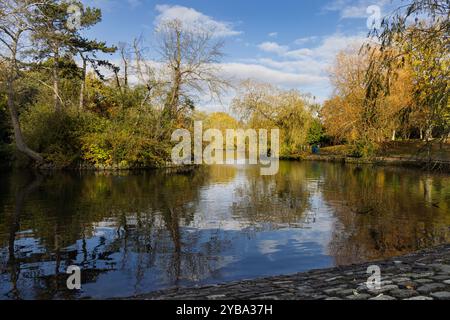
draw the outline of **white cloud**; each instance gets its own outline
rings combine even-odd
[[[269,53],[273,53],[283,58],[294,59],[303,59],[307,57],[326,58],[333,58],[340,51],[349,46],[357,46],[362,44],[366,39],[365,35],[347,36],[339,34],[335,34],[324,38],[323,38],[319,45],[315,47],[307,48],[292,49],[287,45],[282,45],[275,42],[265,42],[258,45],[258,48],[263,51]]]
[[[270,37],[277,37],[278,35],[278,33],[276,32],[272,32],[267,35]]]
[[[155,20],[155,24],[158,25],[165,21],[176,19],[180,20],[184,25],[195,29],[198,28],[206,28],[209,30],[213,30],[215,35],[219,37],[235,36],[240,34],[243,32],[234,30],[231,23],[215,20],[211,17],[204,14],[192,8],[176,5],[156,5],[155,9],[159,13]]]
[[[257,63],[270,68],[289,73],[301,73],[309,75],[320,75],[322,72],[322,67],[323,65],[319,62],[311,58],[309,59],[294,60],[280,61],[268,58],[262,58],[254,61],[253,63]]]
[[[299,89],[305,93],[310,92],[317,96],[321,102],[331,93],[331,87],[328,76],[328,72],[333,63],[338,52],[349,47],[354,47],[358,48],[367,39],[364,33],[357,35],[344,35],[338,33],[324,37],[314,45],[307,47],[295,48],[290,46],[272,42],[266,42],[259,45],[259,49],[271,55],[270,57],[266,57],[244,61],[245,64],[227,66],[229,74],[233,72],[242,77],[247,73],[251,75],[251,78],[275,84],[283,87]]]
[[[300,58],[308,56],[312,56],[314,54],[313,50],[306,48],[301,48],[303,49],[298,49],[285,52],[284,55],[285,57],[292,58]]]
[[[236,81],[247,79],[251,79],[263,82],[267,82],[276,85],[284,87],[297,88],[307,85],[315,85],[321,83],[326,80],[326,77],[318,75],[287,72],[283,70],[277,70],[261,64],[251,63],[222,63],[220,65],[223,75]]]
[[[311,36],[309,37],[305,37],[296,39],[294,42],[294,44],[299,45],[303,45],[310,42],[316,41],[319,38],[316,36]]]
[[[327,60],[334,59],[337,53],[349,47],[361,46],[367,39],[366,35],[364,34],[349,36],[338,34],[336,34],[325,38],[320,45],[313,50],[313,55],[327,59]]]
[[[261,50],[266,52],[275,53],[280,55],[283,54],[289,50],[289,47],[287,46],[282,46],[275,42],[264,42],[260,44],[259,43],[258,48]]]

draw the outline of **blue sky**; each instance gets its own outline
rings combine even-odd
[[[368,33],[367,21],[372,15],[367,12],[368,6],[378,6],[383,14],[388,12],[392,5],[390,0],[258,0],[190,0],[183,1],[155,0],[83,0],[85,4],[101,8],[103,12],[103,21],[89,31],[89,34],[112,44],[120,42],[132,42],[133,38],[141,35],[151,43],[154,27],[163,19],[177,18],[187,23],[201,22],[214,25],[218,35],[225,40],[225,56],[221,67],[225,76],[236,81],[249,78],[270,83],[285,88],[294,88],[317,97],[317,101],[323,101],[333,92],[328,79],[328,70],[332,63],[337,52],[349,46],[360,44]]]

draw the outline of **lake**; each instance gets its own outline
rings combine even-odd
[[[258,166],[219,166],[201,167],[186,173],[176,174],[159,171],[113,173],[57,173],[42,175],[26,171],[0,172],[0,299],[56,299],[125,297],[177,286],[201,285],[291,273],[381,259],[404,254],[450,241],[450,176],[394,167],[361,166],[333,163],[282,161],[277,176],[261,176]],[[67,267],[78,264],[82,271],[82,291],[71,291],[66,288]]]

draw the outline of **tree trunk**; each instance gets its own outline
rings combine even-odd
[[[124,86],[126,90],[128,87],[128,63],[125,58],[124,61]]]
[[[113,71],[114,73],[116,85],[120,93],[122,94],[122,87],[120,81],[119,74],[118,76],[118,71],[116,70]]]
[[[396,139],[396,131],[394,128],[392,135],[392,141],[395,141]]]
[[[171,116],[173,116],[176,114],[179,102],[180,85],[181,81],[181,78],[178,73],[175,78],[175,82],[172,91],[169,106],[169,111]]]
[[[125,91],[128,87],[128,60],[126,54],[126,45],[125,45],[123,46],[122,46],[120,51],[121,57],[124,67],[124,83]]]
[[[431,139],[432,141],[433,135],[433,126],[431,125],[429,125],[425,132],[425,139],[428,143]]]
[[[172,70],[173,74],[173,86],[171,91],[169,100],[168,104],[169,114],[171,118],[175,116],[178,110],[178,106],[180,99],[180,92],[182,80],[181,67],[182,59],[181,36],[181,32],[177,30],[176,33],[176,41],[177,41],[176,45],[175,62],[174,60],[175,65]]]
[[[82,58],[83,62],[83,66],[81,84],[80,88],[79,107],[79,111],[83,111],[84,109],[84,95],[86,83],[86,75],[87,63],[85,58],[83,56]]]
[[[53,70],[53,80],[54,100],[54,108],[56,112],[60,112],[61,110],[61,106],[59,92],[59,78],[58,69],[59,51],[57,48],[54,53]]]
[[[10,114],[11,120],[12,125],[13,125],[15,141],[17,149],[38,163],[42,163],[43,159],[41,155],[30,149],[26,144],[23,138],[22,132],[20,126],[17,109],[16,108],[14,99],[14,95],[13,80],[8,78],[7,89],[7,103]]]

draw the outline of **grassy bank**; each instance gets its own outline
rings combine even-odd
[[[359,158],[352,155],[353,150],[352,146],[346,145],[342,145],[322,148],[320,154],[314,155],[310,153],[294,156],[290,159],[299,159],[315,161],[329,161],[349,163],[364,164],[391,165],[409,166],[429,169],[450,171],[450,143],[436,143],[428,144],[422,141],[397,141],[382,144],[377,150],[375,154],[371,157]]]

